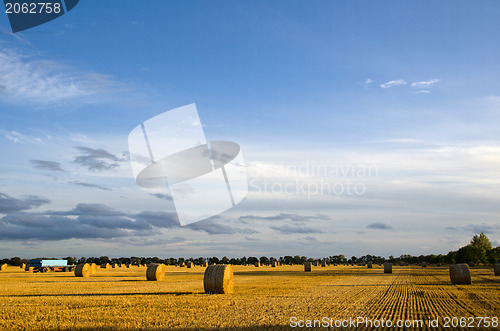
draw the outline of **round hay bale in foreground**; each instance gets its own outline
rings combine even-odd
[[[3,263],[5,264],[0,265],[0,271],[5,271],[7,267],[7,264]]]
[[[75,276],[78,277],[87,277],[91,276],[91,266],[87,263],[81,263],[83,264],[78,264],[75,269]]]
[[[392,273],[392,268],[393,264],[388,262],[387,262],[385,263],[384,264],[384,273]]]
[[[311,272],[312,267],[312,263],[310,262],[305,262],[304,265],[304,271],[307,272]]]
[[[98,270],[97,264],[93,263],[90,265],[91,269],[91,276],[96,274],[97,272],[97,268]]]
[[[146,277],[148,281],[160,281],[164,280],[165,274],[165,264],[160,264],[152,263],[148,265],[146,273]]]
[[[494,272],[495,276],[500,276],[500,263],[498,263],[494,265]]]
[[[454,264],[456,265],[451,265],[449,269],[450,277],[452,284],[471,284],[471,277],[469,267],[467,264]]]
[[[224,294],[233,293],[234,287],[234,277],[233,270],[231,265],[211,265],[206,268],[204,275],[204,287],[205,293],[210,294]]]

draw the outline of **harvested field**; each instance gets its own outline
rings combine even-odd
[[[457,328],[443,328],[446,317],[471,318],[477,316],[500,317],[500,279],[494,276],[493,267],[471,267],[472,285],[451,285],[448,266],[423,268],[416,266],[405,267],[393,266],[393,274],[384,274],[383,267],[374,265],[372,269],[347,266],[312,267],[312,272],[305,273],[302,265],[278,267],[234,266],[234,293],[223,295],[205,294],[203,286],[204,268],[189,269],[165,266],[166,276],[164,282],[150,282],[146,280],[145,269],[101,269],[93,278],[77,278],[71,273],[27,273],[16,267],[10,267],[0,274],[0,329],[13,330],[87,330],[96,329],[123,330],[202,329],[211,330],[236,328],[240,330],[261,329],[290,329],[291,318],[298,322],[318,319],[348,320],[360,317],[375,320],[423,321],[423,329],[461,329]],[[439,327],[427,328],[428,320],[439,318]],[[356,329],[375,329],[362,324]],[[476,330],[479,321],[474,319]]]

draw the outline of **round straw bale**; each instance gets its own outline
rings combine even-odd
[[[271,263],[271,267],[277,267],[277,263],[278,262],[274,261]]]
[[[107,269],[111,267],[112,266],[108,263],[103,263],[105,264],[101,264],[100,268],[102,268]]]
[[[187,268],[191,268],[195,266],[194,265],[193,262],[188,261],[187,263],[186,261],[186,266]]]
[[[473,261],[469,261],[468,265],[471,267],[474,267],[475,266],[475,262]]]
[[[326,261],[322,261],[321,263],[321,267],[326,267]]]
[[[421,264],[422,267],[427,267],[427,262],[425,261],[424,260]]]
[[[307,272],[311,272],[312,267],[312,263],[310,262],[305,262],[304,265],[304,271]]]
[[[81,263],[83,264],[78,264],[75,269],[75,276],[78,277],[87,277],[91,276],[92,272],[91,267],[88,263]]]
[[[467,264],[454,264],[456,265],[451,265],[449,269],[450,277],[452,284],[471,284],[471,277],[469,267]]]
[[[151,263],[150,265],[149,263],[146,273],[146,277],[148,281],[160,281],[164,280],[165,274],[165,266],[166,265],[162,264]]]
[[[372,261],[368,261],[367,264],[367,268],[372,268]]]
[[[392,265],[393,267],[392,263],[387,262],[385,263],[384,264],[384,273],[392,273]]]
[[[22,263],[20,267],[21,269],[25,269],[26,265],[25,263]]]
[[[204,287],[205,293],[214,294],[224,294],[233,293],[234,287],[234,279],[233,270],[231,265],[211,265],[206,268],[204,275]]]
[[[91,276],[96,274],[97,272],[97,265],[94,263],[93,263],[90,265],[91,269]]]
[[[260,267],[260,262],[255,262],[254,266],[255,264],[255,267]]]
[[[500,276],[500,263],[498,263],[494,265],[494,272],[495,276]]]
[[[5,271],[7,267],[7,264],[3,263],[5,264],[0,265],[0,271]]]

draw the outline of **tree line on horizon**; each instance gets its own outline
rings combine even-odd
[[[353,256],[349,258],[341,254],[317,259],[297,255],[293,256],[287,256],[276,258],[263,256],[259,257],[249,256],[251,257],[232,258],[224,257],[220,259],[218,257],[178,258],[173,257],[162,259],[158,257],[130,257],[110,258],[106,256],[96,257],[82,257],[78,259],[75,257],[66,257],[62,259],[68,260],[68,265],[74,265],[79,263],[114,264],[125,264],[138,265],[152,263],[162,263],[168,265],[175,265],[188,262],[192,262],[198,266],[206,262],[210,264],[228,264],[237,265],[254,264],[258,262],[265,265],[276,261],[283,264],[302,264],[315,261],[333,264],[352,264],[365,263],[369,261],[376,263],[392,262],[393,263],[418,264],[424,262],[432,264],[449,264],[474,262],[476,264],[492,264],[500,262],[500,246],[493,248],[489,238],[483,233],[474,236],[468,245],[462,247],[456,251],[451,251],[445,255],[441,254],[437,255],[432,254],[428,255],[413,256],[409,254],[405,254],[398,257],[390,256],[387,258],[368,254],[360,257]],[[19,266],[29,263],[29,259],[22,259],[18,257],[1,259],[0,264],[6,263],[13,266]],[[55,258],[35,258],[38,259],[57,259]]]

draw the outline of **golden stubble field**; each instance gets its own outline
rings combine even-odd
[[[6,271],[0,272],[0,330],[158,330],[175,328],[192,330],[209,329],[269,330],[282,329],[300,329],[299,325],[321,321],[323,326],[344,323],[343,329],[384,329],[380,321],[423,321],[423,327],[405,329],[453,330],[458,329],[484,329],[478,326],[481,317],[500,318],[500,277],[495,277],[491,268],[471,268],[473,285],[451,285],[447,267],[394,266],[392,274],[383,274],[383,267],[374,264],[373,269],[359,266],[343,266],[313,267],[312,273],[305,273],[302,266],[257,267],[251,266],[234,266],[235,282],[235,293],[227,295],[204,295],[203,284],[204,268],[198,266],[192,269],[170,266],[166,268],[166,279],[161,282],[146,281],[144,266],[127,269],[99,269],[97,275],[87,278],[76,278],[73,273],[27,273],[16,267],[8,267]],[[445,328],[446,317],[469,318],[461,322],[466,327],[453,327],[459,320],[449,321],[449,328]],[[364,322],[353,327],[352,321],[364,317]],[[429,319],[439,322],[437,327],[428,327]],[[384,328],[393,331],[398,327]],[[364,324],[369,320],[376,324]],[[489,330],[500,329],[490,326]]]

